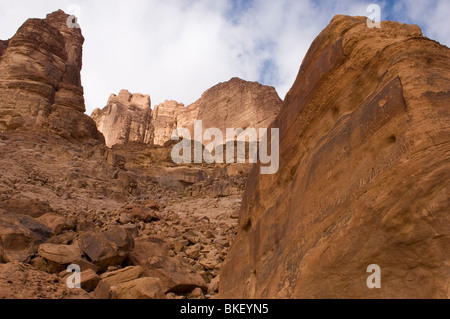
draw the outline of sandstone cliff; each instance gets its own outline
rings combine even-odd
[[[154,137],[153,144],[162,146],[171,139],[173,132],[177,127],[177,123],[182,113],[186,113],[184,105],[179,103],[175,101],[165,101],[164,103],[157,105],[153,111],[152,116],[152,125],[154,132]]]
[[[55,299],[68,298],[110,298],[115,299],[140,298],[208,298],[217,294],[220,269],[235,234],[238,211],[249,165],[188,165],[176,168],[170,157],[171,144],[162,147],[143,144],[151,142],[153,131],[163,140],[173,124],[173,111],[185,107],[170,101],[156,108],[153,115],[157,128],[153,128],[149,97],[124,91],[111,97],[104,112],[97,110],[98,117],[112,121],[110,136],[123,143],[112,150],[106,148],[93,120],[83,114],[84,104],[80,79],[82,37],[80,31],[65,29],[67,15],[57,11],[44,20],[30,19],[12,40],[0,41],[0,299],[21,298]],[[81,272],[81,289],[68,289],[66,268],[71,264],[79,265]]]
[[[225,134],[227,128],[268,128],[272,123],[280,111],[282,102],[274,88],[262,85],[256,82],[250,82],[237,78],[232,78],[230,81],[221,83],[206,91],[199,100],[187,107],[187,112],[179,115],[178,123],[178,128],[185,128],[190,130],[193,138],[194,120],[199,120],[203,121],[203,129],[212,128],[219,128],[224,134],[224,143],[227,142]]]
[[[84,40],[80,30],[75,28],[67,28],[67,15],[61,10],[48,15],[46,19],[29,19],[20,27],[14,37],[8,41],[2,41],[0,45],[0,67],[2,71],[0,75],[0,129],[7,130],[22,128],[48,128],[67,138],[90,138],[102,141],[104,137],[97,131],[94,121],[84,114],[85,110],[83,91],[81,84],[80,73],[82,66],[82,47]]]
[[[450,102],[450,49],[424,37],[418,27],[392,22],[383,22],[381,29],[368,29],[365,18],[336,16],[314,42],[304,60],[297,78],[274,125],[280,128],[280,169],[277,175],[259,175],[259,168],[255,167],[250,175],[240,214],[238,236],[225,262],[221,276],[221,297],[232,298],[450,298],[449,180]],[[368,276],[367,269],[372,263],[381,267],[381,289],[369,289],[366,283]]]
[[[102,110],[98,109],[93,112],[92,117],[97,124],[98,130],[104,134],[108,145],[125,144],[132,141],[162,146],[171,139],[174,128],[185,128],[191,131],[191,137],[194,138],[194,120],[203,120],[203,129],[212,128],[218,128],[225,134],[227,128],[268,128],[280,111],[282,101],[273,87],[265,86],[255,82],[248,82],[234,77],[229,82],[221,83],[206,91],[199,100],[187,107],[175,101],[168,101],[156,106],[151,115],[140,111],[142,108],[130,108],[130,103],[119,103],[114,99],[109,101],[107,106]],[[133,134],[136,138],[127,138]],[[128,91],[124,91],[128,95]]]
[[[152,142],[153,138],[153,132],[151,126],[151,103],[150,96],[139,94],[132,94],[126,90],[122,90],[118,95],[111,95],[106,106],[103,110],[97,109],[91,114],[92,119],[96,122],[98,130],[105,136],[106,145],[110,147],[116,144],[126,144],[131,142],[148,143]]]

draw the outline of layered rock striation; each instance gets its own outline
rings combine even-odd
[[[450,120],[449,107],[450,101],[450,49],[422,36],[420,27],[385,21],[380,29],[368,29],[365,17],[336,16],[313,43],[303,62],[298,77],[286,98],[283,108],[273,125],[280,128],[280,171],[275,175],[260,175],[258,164],[251,172],[240,213],[238,237],[228,255],[221,273],[221,297],[228,298],[449,298],[450,270],[449,188]],[[370,289],[372,270],[371,265],[379,265],[381,272],[381,288]]]
[[[86,115],[80,73],[82,66],[82,47],[84,40],[80,29],[67,27],[67,15],[60,10],[48,15],[45,19],[29,19],[20,27],[15,35],[9,41],[1,41],[0,48],[0,67],[2,71],[0,75],[0,130],[12,130],[20,128],[47,128],[67,138],[104,140],[102,136],[97,130],[94,122]]]
[[[151,143],[153,140],[153,130],[151,124],[152,115],[151,104],[151,100],[149,95],[136,94],[132,94],[126,90],[122,90],[118,95],[112,94],[109,99],[106,107],[102,110],[98,109],[94,110],[91,116],[96,123],[98,129],[105,137],[105,142],[108,147],[118,144],[125,144],[133,142],[144,143]]]
[[[95,121],[100,132],[104,133],[108,146],[137,142],[161,146],[170,141],[174,130],[184,128],[191,132],[191,138],[194,139],[194,124],[196,120],[202,120],[204,131],[208,128],[218,128],[224,133],[223,143],[227,143],[226,134],[226,128],[256,128],[268,128],[280,111],[282,102],[278,95],[273,87],[265,86],[258,83],[245,81],[238,78],[234,78],[227,82],[221,83],[206,91],[199,100],[187,107],[175,101],[167,101],[156,106],[152,113],[135,112],[136,107],[131,107],[129,103],[117,103],[116,99],[110,100],[104,110],[96,109],[91,116]],[[123,95],[131,96],[127,91],[121,91]],[[127,138],[134,135],[136,138]],[[129,126],[124,123],[131,123]]]
[[[192,118],[203,121],[203,129],[216,128],[223,132],[224,136],[224,143],[228,142],[225,135],[227,127],[235,129],[240,128],[244,129],[251,128],[268,128],[272,123],[281,110],[282,101],[273,87],[262,85],[256,82],[250,82],[237,78],[232,78],[230,81],[221,83],[206,91],[198,101],[188,107],[189,112],[196,114]],[[193,136],[194,121],[187,116],[180,119],[178,127],[188,128]]]
[[[179,103],[175,101],[165,101],[165,102],[156,106],[155,107],[152,113],[152,126],[154,134],[153,144],[156,145],[162,146],[168,141],[170,141],[174,130],[178,128],[178,122],[180,119],[182,114],[186,113],[184,104]]]

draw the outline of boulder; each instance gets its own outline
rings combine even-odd
[[[143,270],[140,266],[132,266],[122,269],[105,273],[100,276],[101,280],[94,293],[95,298],[100,299],[108,299],[112,298],[113,287],[117,286],[117,285],[135,280],[142,276]]]
[[[142,267],[138,266],[130,266],[125,268],[110,272],[107,272],[101,275],[101,280],[113,286],[116,284],[125,282],[133,280],[141,277],[143,271]]]
[[[81,234],[79,244],[81,249],[89,258],[92,262],[104,270],[109,266],[120,265],[132,250],[134,246],[134,241],[127,231],[120,227],[115,227],[105,232],[101,233],[89,231]]]
[[[47,213],[47,214],[40,216],[37,220],[52,230],[52,232],[55,236],[60,235],[63,231],[68,230],[72,230],[74,229],[76,225],[74,220],[57,214],[51,213]]]
[[[201,300],[205,299],[205,296],[202,289],[200,288],[196,288],[189,294],[188,299],[197,299]]]
[[[81,251],[79,247],[75,245],[60,245],[50,244],[46,243],[39,246],[38,252],[39,256],[43,258],[51,265],[52,273],[58,273],[66,268],[69,264],[75,264],[77,260],[79,260],[81,256]]]
[[[143,207],[134,207],[130,210],[128,210],[128,214],[132,216],[135,220],[142,221],[146,223],[148,223],[154,221],[160,220],[159,214],[154,210]]]
[[[75,299],[92,299],[83,289],[69,289],[65,283],[55,275],[36,270],[31,266],[26,264],[15,262],[0,265],[0,299]]]
[[[151,278],[147,277],[145,278],[141,278],[131,281],[119,284],[113,287],[112,292],[112,299],[165,299],[165,297],[162,283],[159,278]]]
[[[208,291],[207,289],[208,294],[212,294],[217,293],[219,292],[220,284],[220,275],[219,275],[212,280],[211,281],[208,286]]]
[[[176,257],[169,257],[169,248],[160,240],[153,239],[147,240],[144,239],[136,241],[135,248],[128,258],[130,263],[134,265],[140,265],[143,269],[144,276],[160,278],[164,288],[164,293],[172,292],[177,293],[188,293],[198,287],[205,291],[207,289],[205,280],[183,259]]]
[[[80,267],[81,271],[91,270],[95,272],[96,273],[98,273],[100,269],[99,267],[92,263],[87,261],[84,259],[78,258],[80,259],[76,259],[73,263],[74,265],[78,265]]]
[[[52,237],[47,243],[63,245],[69,245],[73,243],[74,239],[75,233],[71,231],[70,231],[59,235]]]
[[[14,214],[3,211],[0,210],[0,245],[4,251],[4,258],[8,261],[18,261],[22,262],[29,261],[30,257],[35,254],[39,245],[49,239],[52,234],[51,229],[28,216]]]
[[[189,241],[187,240],[176,240],[174,243],[174,250],[177,254],[183,251],[189,245]]]
[[[188,257],[193,259],[197,259],[200,255],[201,249],[201,245],[197,244],[198,245],[191,246],[187,248],[185,252]]]
[[[94,270],[90,269],[83,271],[80,273],[81,283],[81,288],[87,292],[91,292],[95,290],[98,285],[100,281],[100,277],[98,276]]]

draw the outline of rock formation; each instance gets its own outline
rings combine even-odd
[[[57,11],[44,20],[30,19],[12,40],[0,42],[1,87],[0,92],[0,248],[0,299],[7,298],[211,298],[218,293],[217,278],[235,232],[237,213],[249,165],[204,165],[176,167],[170,157],[171,143],[162,147],[145,144],[153,139],[152,115],[149,97],[124,91],[110,99],[108,112],[115,113],[121,119],[120,126],[114,133],[116,138],[125,143],[111,150],[106,147],[94,121],[83,114],[84,106],[80,79],[82,37],[79,30],[65,29],[67,15]],[[159,139],[166,133],[164,123],[171,119],[168,109],[184,107],[176,103],[168,102],[153,111]],[[67,284],[70,274],[66,269],[71,263],[80,266],[81,289],[68,289]],[[66,38],[74,31],[74,39]],[[149,253],[158,252],[157,258]]]
[[[83,89],[81,85],[80,72],[82,65],[82,46],[84,39],[79,29],[67,27],[67,15],[61,10],[48,15],[46,19],[29,19],[22,25],[12,39],[8,41],[2,41],[0,45],[0,67],[2,71],[0,75],[0,130],[12,130],[24,127],[48,128],[67,138],[78,139],[82,138],[95,139],[102,142],[103,138],[96,129],[95,124],[88,116],[84,115],[85,109],[83,93]]]
[[[449,276],[448,181],[449,102],[450,50],[422,36],[418,27],[386,22],[381,29],[367,29],[364,18],[337,16],[314,42],[283,106],[274,89],[236,79],[215,86],[188,108],[170,100],[150,110],[150,97],[125,91],[111,97],[106,108],[95,112],[109,143],[120,143],[108,149],[93,120],[83,114],[84,106],[80,77],[82,36],[79,30],[66,28],[66,15],[59,11],[42,20],[29,19],[10,41],[0,41],[0,289],[0,298],[198,299],[223,297],[242,298],[308,297],[398,298],[448,297]],[[277,174],[260,176],[259,165],[244,164],[174,164],[170,155],[175,141],[165,142],[174,127],[191,128],[195,119],[202,119],[204,128],[250,127],[280,127],[280,169]],[[381,266],[381,289],[367,289],[368,265]],[[80,288],[69,289],[73,275],[66,270],[71,263],[80,267]]]
[[[238,237],[227,258],[221,274],[221,297],[230,298],[449,298],[450,273],[449,200],[448,196],[450,136],[448,107],[450,103],[450,49],[422,36],[420,27],[385,21],[380,29],[367,29],[365,17],[336,16],[313,43],[304,60],[297,78],[274,125],[280,128],[280,169],[277,175],[259,175],[258,166],[252,170],[240,212]],[[376,264],[381,268],[381,289],[368,289],[368,266]]]
[[[132,94],[126,90],[122,90],[117,97],[114,93],[109,99],[106,107],[102,110],[96,109],[91,116],[96,123],[98,129],[105,137],[106,145],[110,147],[117,144],[125,144],[133,142],[146,143],[151,143],[153,139],[153,132],[151,128],[151,120],[152,116],[150,95]]]
[[[241,128],[245,129],[250,128],[268,128],[281,110],[282,101],[273,87],[265,86],[255,82],[248,82],[238,78],[232,78],[229,82],[221,83],[206,91],[198,101],[188,107],[188,114],[182,114],[177,122],[179,128],[183,127],[189,129],[193,138],[194,119],[203,121],[203,128],[219,128],[224,134],[224,143],[229,142],[226,139],[225,133],[227,128]],[[194,115],[189,116],[189,113]]]
[[[218,128],[225,134],[227,128],[268,128],[280,111],[282,101],[273,87],[265,86],[255,82],[248,82],[234,77],[229,82],[221,83],[206,91],[199,100],[187,107],[175,101],[167,101],[155,107],[151,116],[147,113],[141,113],[140,109],[133,106],[130,113],[130,103],[123,102],[127,98],[121,98],[121,103],[114,97],[103,110],[97,109],[93,112],[92,117],[95,121],[100,132],[104,133],[108,147],[118,144],[125,144],[129,142],[138,142],[162,146],[171,139],[174,129],[179,128],[187,128],[191,133],[191,138],[194,138],[194,120],[203,120],[203,129],[212,128]],[[121,94],[125,97],[135,96],[123,90]],[[127,138],[132,134],[136,138]],[[224,143],[228,141],[224,137]],[[140,112],[135,112],[136,108]],[[132,123],[127,125],[123,123]]]
[[[154,132],[154,137],[153,144],[156,145],[163,146],[167,141],[171,140],[174,129],[176,129],[179,116],[182,113],[186,113],[184,105],[179,103],[175,101],[165,101],[164,103],[157,105],[153,111],[152,116],[152,125]]]

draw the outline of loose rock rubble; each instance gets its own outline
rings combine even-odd
[[[0,148],[0,172],[4,178],[0,181],[0,262],[7,267],[17,266],[24,272],[36,275],[39,282],[28,293],[20,294],[20,285],[25,289],[25,279],[14,280],[17,290],[6,290],[9,278],[0,278],[1,297],[6,298],[74,298],[123,299],[148,298],[190,298],[194,299],[215,298],[219,291],[218,280],[222,264],[236,233],[237,219],[246,177],[250,166],[241,164],[232,169],[233,165],[187,165],[174,170],[164,156],[153,163],[133,159],[136,153],[149,151],[149,145],[133,146],[133,152],[127,152],[125,148],[110,150],[101,145],[88,146],[70,142],[52,133],[9,131],[0,135],[7,143]],[[82,293],[67,288],[67,281],[73,279],[67,269],[69,265],[79,265]],[[173,180],[185,180],[182,184],[167,184],[155,177],[155,171],[172,176]],[[186,182],[186,176],[199,174],[203,177]],[[213,181],[222,183],[220,192],[211,187]],[[29,171],[38,172],[39,179],[29,177]],[[46,149],[45,153],[36,153],[33,149]],[[125,182],[119,181],[115,176],[125,176]],[[56,157],[71,159],[51,162]],[[121,165],[117,166],[111,158],[119,159]],[[75,164],[78,174],[71,174]],[[193,193],[193,187],[201,191]]]

